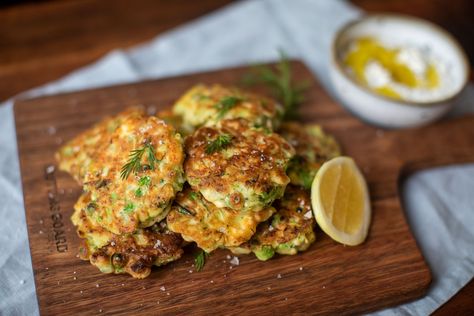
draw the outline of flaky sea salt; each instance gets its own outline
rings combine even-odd
[[[50,126],[47,128],[47,132],[49,135],[53,135],[55,134],[57,130],[56,131],[56,127],[52,126]]]
[[[55,169],[55,166],[54,165],[50,165],[46,167],[46,172],[47,174],[51,174],[54,173]]]
[[[162,242],[159,240],[157,240],[154,246],[155,249],[159,248],[160,246],[161,248]]]
[[[230,260],[230,264],[235,265],[233,266],[238,266],[240,263],[239,258],[235,256]]]

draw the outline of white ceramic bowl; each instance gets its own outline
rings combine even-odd
[[[330,73],[334,89],[343,105],[352,113],[369,123],[386,128],[398,128],[415,127],[425,125],[438,119],[451,109],[456,98],[467,84],[469,73],[469,68],[467,58],[463,50],[454,38],[440,27],[424,20],[408,16],[389,14],[378,14],[366,16],[346,25],[337,33],[333,41]],[[428,46],[448,64],[452,78],[453,92],[439,99],[428,102],[410,102],[394,99],[380,95],[360,84],[344,70],[343,58],[349,47],[350,43],[359,38],[368,36],[376,38],[397,46],[414,45],[419,47]]]

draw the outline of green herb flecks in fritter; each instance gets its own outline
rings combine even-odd
[[[91,128],[85,131],[68,142],[58,150],[55,156],[59,164],[59,169],[68,172],[78,183],[82,184],[88,167],[98,153],[97,149],[110,141],[111,136],[115,130],[119,127],[126,118],[131,117],[143,117],[145,111],[141,108],[132,108],[118,114],[118,115],[103,120]]]
[[[340,148],[334,137],[325,133],[319,125],[305,125],[295,122],[286,122],[282,124],[279,132],[295,149],[296,154],[292,159],[289,165],[287,172],[291,180],[291,184],[298,185],[303,187],[309,191],[313,180],[317,172],[323,163],[335,157],[340,155]]]
[[[112,135],[109,142],[100,147],[94,161],[89,165],[84,182],[84,190],[90,193],[92,205],[88,210],[90,219],[94,224],[99,225],[116,234],[131,233],[140,228],[151,226],[165,217],[177,192],[181,190],[184,180],[182,166],[184,158],[182,137],[170,126],[163,121],[154,117],[132,117],[124,120]]]
[[[286,173],[287,166],[294,153],[292,146],[276,133],[266,133],[263,129],[249,126],[248,122],[242,119],[223,120],[219,127],[202,127],[186,139],[185,148],[187,156],[185,162],[184,167],[187,180],[193,189],[200,192],[206,200],[221,208],[226,207],[239,211],[260,210],[268,206],[276,199],[282,197],[286,186],[290,180]]]

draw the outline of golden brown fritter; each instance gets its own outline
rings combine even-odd
[[[86,192],[79,200],[75,206],[75,211],[71,219],[73,224],[77,226],[77,232],[79,236],[84,239],[83,245],[80,249],[80,257],[84,260],[88,260],[103,273],[114,273],[116,274],[127,273],[138,279],[147,277],[150,274],[152,265],[160,266],[180,258],[183,252],[182,248],[183,244],[183,240],[178,234],[170,232],[166,227],[165,222],[157,223],[150,227],[144,229],[140,229],[130,234],[116,235],[109,232],[103,228],[95,225],[89,220],[87,207],[90,203],[90,194]]]
[[[142,117],[144,114],[144,109],[136,107],[128,109],[113,117],[109,117],[104,119],[89,129],[80,134],[71,140],[59,149],[55,155],[55,157],[59,164],[59,169],[69,173],[78,183],[82,184],[88,166],[94,158],[98,147],[110,140],[111,135],[123,121],[126,117]]]
[[[183,118],[180,116],[173,113],[171,109],[166,109],[168,110],[163,110],[157,113],[156,114],[157,117],[163,120],[168,124],[174,127],[176,131],[178,131],[182,136],[186,136],[190,134],[195,130],[193,129],[188,129],[186,125],[183,124]]]
[[[162,220],[166,215],[177,192],[181,190],[184,180],[182,167],[184,158],[181,135],[163,121],[155,117],[128,117],[122,121],[120,125],[111,136],[109,141],[98,148],[96,157],[89,165],[84,181],[84,190],[91,193],[90,218],[95,225],[99,225],[116,234],[131,233],[137,229],[150,226]]]
[[[231,251],[240,254],[254,252],[258,259],[265,261],[271,258],[276,253],[287,255],[293,255],[300,251],[306,250],[315,240],[315,235],[314,230],[315,222],[312,211],[309,193],[300,187],[289,185],[286,190],[284,197],[273,205],[277,211],[269,220],[259,225],[256,233],[249,242],[236,248],[231,248]]]
[[[283,113],[283,107],[275,101],[266,97],[252,93],[243,91],[234,87],[224,87],[220,85],[213,85],[209,86],[200,84],[193,87],[184,94],[173,106],[173,113],[182,117],[184,126],[189,130],[203,126],[216,126],[221,121],[227,119],[243,118],[250,122],[252,126],[263,127],[272,130],[277,128],[281,120]]]
[[[289,161],[294,153],[294,149],[279,135],[249,126],[248,122],[242,119],[223,120],[220,127],[202,127],[186,139],[185,148],[187,156],[184,167],[187,180],[193,189],[200,192],[205,199],[219,207],[227,207],[238,211],[261,210],[282,196],[289,179],[285,172]]]
[[[205,200],[201,194],[189,188],[187,188],[178,194],[171,211],[167,217],[167,223],[170,230],[181,234],[186,241],[192,241],[196,242],[198,246],[207,252],[211,252],[217,248],[230,247],[235,247],[249,240],[256,230],[258,224],[268,219],[275,211],[273,207],[267,207],[259,211],[251,211],[241,212],[227,208],[218,208],[213,204]]]
[[[310,125],[306,125],[296,122],[284,122],[279,131],[282,137],[286,139],[295,149],[296,153],[289,164],[287,172],[291,180],[291,184],[302,186],[309,191],[315,175],[323,163],[335,157],[340,155],[340,147],[333,136],[326,134],[319,125],[314,124]]]

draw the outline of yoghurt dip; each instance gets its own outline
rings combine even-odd
[[[406,45],[394,46],[371,37],[362,37],[352,42],[344,58],[345,71],[360,83],[375,92],[386,97],[411,102],[429,102],[437,100],[453,93],[457,89],[452,84],[452,76],[449,65],[446,61],[436,56],[431,47],[423,46]]]

